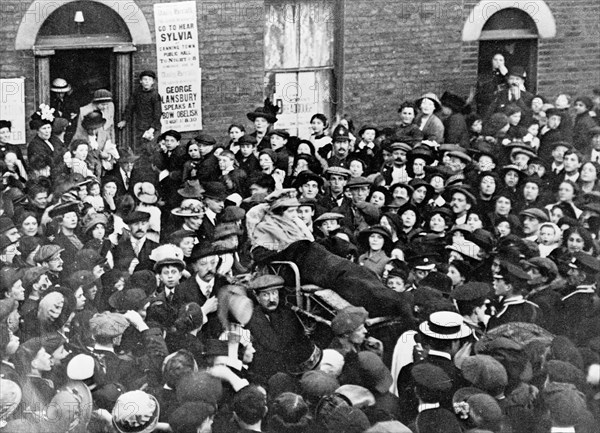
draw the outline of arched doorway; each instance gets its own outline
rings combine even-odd
[[[94,89],[107,88],[112,91],[115,101],[115,111],[122,113],[131,93],[132,76],[131,61],[132,53],[136,51],[136,44],[152,44],[152,38],[147,22],[142,12],[134,2],[117,2],[106,0],[57,0],[50,2],[34,0],[25,14],[19,27],[14,47],[18,50],[34,50],[36,69],[35,86],[36,92],[35,105],[50,102],[50,84],[55,77],[65,78],[72,84],[77,101],[82,105],[89,103]],[[120,136],[118,141],[127,145],[130,141],[128,136]],[[47,17],[43,20],[31,20],[32,15]]]
[[[491,62],[494,55],[498,53],[503,55],[508,68],[518,65],[524,67],[527,72],[526,87],[530,92],[535,93],[537,89],[537,66],[538,36],[536,24],[528,14],[519,9],[513,8],[508,8],[493,14],[484,25],[479,39],[478,74],[479,80],[491,72]]]

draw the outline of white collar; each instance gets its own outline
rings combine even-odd
[[[576,431],[574,427],[551,427],[550,433],[576,433]]]
[[[94,348],[94,350],[99,350],[106,351],[110,352],[115,353],[114,349],[112,346],[104,345],[99,343],[95,343]]]
[[[201,291],[206,298],[208,298],[211,296],[213,287],[214,287],[214,277],[211,281],[207,282],[204,281],[196,274],[195,278],[198,285]]]
[[[217,214],[207,207],[205,210],[205,214],[214,225],[216,218]]]
[[[435,409],[440,407],[440,403],[420,403],[418,406],[418,412],[420,413],[426,410]]]
[[[452,359],[450,354],[449,353],[435,350],[429,350],[428,354],[430,355],[434,355],[440,357],[450,360]]]
[[[561,298],[561,302],[577,294],[591,294],[595,293],[595,285],[593,284],[591,285],[583,285],[577,286],[576,290],[569,294]]]

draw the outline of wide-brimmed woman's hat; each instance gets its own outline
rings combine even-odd
[[[184,217],[195,217],[200,216],[205,214],[205,210],[204,205],[201,201],[194,199],[187,199],[182,202],[180,206],[171,210],[171,213],[176,216]]]
[[[152,183],[148,182],[139,182],[135,184],[133,189],[135,197],[141,202],[147,204],[155,204],[158,200],[158,196],[155,187]]]
[[[359,232],[358,237],[358,242],[361,247],[365,250],[369,250],[369,237],[373,234],[377,234],[382,236],[384,240],[384,245],[383,249],[386,253],[390,253],[393,247],[393,243],[390,232],[384,227],[381,225],[377,224],[370,227]]]
[[[106,119],[103,116],[101,110],[95,110],[85,115],[82,121],[82,125],[83,129],[87,130],[91,130],[96,129],[102,127],[106,123]]]
[[[435,107],[435,111],[437,111],[441,110],[442,106],[440,101],[438,97],[435,93],[430,92],[425,94],[415,101],[416,106],[420,108],[421,104],[424,99],[429,99],[434,103]]]
[[[256,109],[252,112],[247,113],[248,119],[252,121],[259,117],[265,118],[268,122],[272,124],[277,122],[277,118],[276,115],[279,110],[278,106],[274,106],[270,101],[269,98],[265,98],[264,106]]]

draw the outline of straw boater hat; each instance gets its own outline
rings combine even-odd
[[[430,315],[428,320],[422,323],[419,327],[419,331],[426,336],[440,340],[452,340],[464,338],[472,334],[472,330],[465,324],[461,315],[457,313],[448,311],[438,311]]]
[[[64,79],[62,78],[56,78],[52,83],[50,91],[57,93],[67,93],[71,91],[72,89],[71,85]]]

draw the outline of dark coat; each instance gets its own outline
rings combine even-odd
[[[178,205],[180,201],[180,197],[177,192],[183,181],[183,171],[184,165],[188,158],[187,152],[184,146],[180,145],[172,151],[170,155],[165,152],[156,152],[153,158],[153,162],[160,172],[164,170],[169,171],[169,175],[161,180],[159,184],[159,189],[161,197],[165,200],[167,207],[172,209]]]
[[[201,183],[202,182],[216,181],[221,174],[217,157],[215,156],[213,151],[207,155],[203,156],[199,163],[197,170],[197,177]]]
[[[487,112],[486,117],[489,117],[493,114],[497,112],[502,112],[506,106],[510,104],[514,104],[518,106],[521,110],[524,115],[528,115],[531,114],[531,102],[533,99],[534,95],[526,91],[521,91],[521,96],[519,100],[509,100],[509,89],[504,89],[496,92],[494,99]]]
[[[201,306],[203,306],[207,299],[200,289],[194,274],[193,276],[178,286],[175,291],[173,302],[177,309],[187,303],[194,302]],[[207,315],[207,322],[202,329],[202,337],[208,339],[217,339],[223,330],[216,311]],[[212,296],[217,296],[222,288],[230,283],[223,275],[216,275],[212,291]]]
[[[53,151],[48,144],[37,135],[29,142],[27,149],[27,154],[30,159],[32,155],[37,155],[46,157],[51,160],[53,165],[53,170],[62,160],[63,155],[66,150],[62,142],[56,137],[52,135],[48,141],[53,145],[54,149]]]
[[[251,333],[254,339],[253,344],[256,350],[253,361],[249,367],[250,371],[266,381],[274,374],[280,372],[287,372],[286,363],[292,356],[292,345],[299,343],[300,339],[305,338],[304,331],[295,314],[288,308],[280,305],[278,309],[267,314],[259,307],[255,308],[252,316],[246,327]]]
[[[464,114],[459,113],[455,113],[443,120],[444,128],[444,143],[458,144],[464,148],[468,148],[470,138]]]
[[[541,319],[541,311],[538,305],[530,301],[522,299],[503,301],[494,315],[490,319],[486,328],[490,330],[500,325],[511,322],[539,323]]]
[[[61,232],[55,237],[53,243],[59,246],[65,250],[59,254],[64,263],[63,265],[62,278],[64,280],[70,276],[75,270],[77,258],[79,253],[80,249],[75,246],[69,239],[66,235]]]
[[[116,268],[123,271],[127,271],[132,260],[136,257],[130,238],[122,238],[114,249],[113,252],[115,267]],[[150,253],[160,245],[153,241],[146,239],[137,258],[139,262],[134,271],[147,270],[153,270],[153,262],[149,259]]]
[[[245,158],[242,156],[241,152],[238,152],[235,157],[240,169],[244,171],[248,176],[261,171],[258,159],[253,153],[249,157]]]
[[[575,148],[585,155],[591,154],[591,148],[589,134],[590,129],[598,126],[597,121],[590,116],[589,112],[585,112],[585,113],[577,115],[573,127],[573,144]]]

